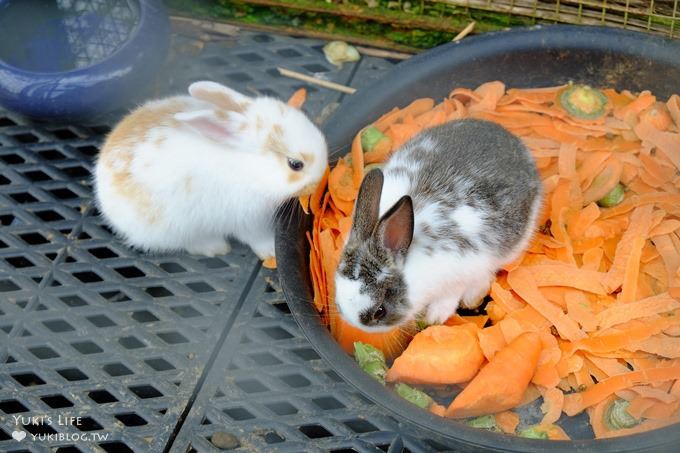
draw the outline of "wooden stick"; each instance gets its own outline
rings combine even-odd
[[[452,42],[457,42],[461,40],[465,37],[470,33],[472,32],[476,24],[476,22],[472,21],[459,33],[453,38]]]
[[[363,55],[381,58],[386,58],[404,60],[411,58],[414,55],[407,53],[397,52],[379,49],[360,46],[356,46],[356,49]]]
[[[356,89],[325,80],[310,76],[297,72],[289,70],[284,68],[278,67],[277,69],[281,75],[303,81],[320,86],[345,93],[352,94],[356,92]]]

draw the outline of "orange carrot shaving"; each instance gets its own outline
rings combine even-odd
[[[287,104],[297,109],[301,109],[306,100],[307,92],[306,88],[300,88],[294,92],[288,100]]]

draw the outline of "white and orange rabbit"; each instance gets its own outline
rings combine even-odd
[[[267,97],[250,98],[215,82],[194,82],[189,88],[190,96],[178,96],[148,102],[123,119],[111,132],[102,148],[96,165],[95,184],[97,206],[104,218],[129,245],[147,251],[186,250],[190,253],[211,256],[227,253],[230,249],[228,238],[232,237],[248,245],[262,260],[274,256],[274,216],[278,207],[289,198],[311,193],[321,178],[327,165],[327,145],[321,132],[302,112],[278,100]]]

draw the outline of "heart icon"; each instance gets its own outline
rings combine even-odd
[[[26,436],[26,432],[22,431],[14,431],[12,432],[12,436],[15,440],[19,441],[22,441]]]

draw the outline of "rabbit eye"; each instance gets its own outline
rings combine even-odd
[[[288,158],[287,163],[288,161],[288,166],[294,171],[300,171],[304,168],[304,163],[301,161],[296,159],[290,158]]]
[[[375,311],[373,316],[376,321],[378,321],[383,318],[384,318],[387,313],[385,308],[384,305],[380,305]]]

